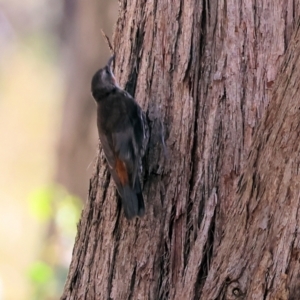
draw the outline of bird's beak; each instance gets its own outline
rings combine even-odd
[[[109,60],[107,64],[107,65],[111,70],[112,65],[111,67],[113,60],[114,62],[115,56],[114,54]]]

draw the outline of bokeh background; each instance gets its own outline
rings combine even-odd
[[[95,106],[90,95],[90,81],[93,74],[98,68],[105,64],[110,54],[100,31],[102,28],[111,38],[118,13],[118,0],[0,0],[0,192],[0,300],[46,300],[59,299],[65,282],[76,232],[76,225],[87,196],[89,179],[93,171],[98,142],[96,127]]]

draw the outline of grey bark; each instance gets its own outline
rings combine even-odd
[[[244,1],[138,1],[122,1],[120,14],[115,34],[116,60],[116,76],[122,86],[132,93],[148,114],[152,131],[145,167],[144,194],[146,201],[146,214],[144,218],[129,222],[124,218],[103,158],[100,151],[91,183],[88,202],[82,214],[68,278],[62,299],[300,299],[298,284],[299,264],[298,210],[299,204],[299,148],[298,144],[300,112],[297,97],[299,86],[299,24],[295,25],[300,9],[297,1],[277,1],[267,0],[262,2]],[[168,155],[166,159],[157,138],[160,119],[165,124]]]

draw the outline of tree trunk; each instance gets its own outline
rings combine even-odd
[[[147,112],[150,120],[151,136],[145,165],[144,192],[146,203],[146,214],[144,218],[128,222],[124,217],[102,155],[98,156],[95,173],[91,180],[89,197],[80,222],[70,270],[62,299],[293,299],[300,299],[300,290],[297,281],[299,270],[299,238],[297,234],[300,189],[298,144],[300,111],[296,96],[300,85],[300,64],[299,25],[295,25],[300,9],[296,1],[278,1],[266,0],[259,3],[248,1],[154,1],[139,0],[135,1],[122,1],[120,14],[115,34],[116,64],[116,76]],[[159,119],[165,124],[168,156],[164,157],[162,148],[158,142]]]

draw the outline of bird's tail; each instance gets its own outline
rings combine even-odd
[[[143,196],[141,186],[140,181],[138,177],[138,175],[135,182],[135,188],[134,188],[138,201],[138,214],[141,218],[143,216],[145,212],[145,208]]]
[[[121,196],[122,200],[122,204],[126,218],[131,219],[136,216],[140,216],[140,217],[144,215],[145,209],[144,202],[139,179],[137,177],[135,184],[134,189],[133,189],[128,185],[123,186]]]

